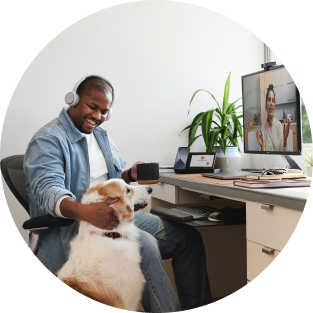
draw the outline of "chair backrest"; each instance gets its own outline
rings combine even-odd
[[[11,191],[17,199],[27,212],[29,215],[29,210],[28,197],[25,185],[26,179],[25,174],[23,170],[23,165],[24,155],[14,155],[9,157],[8,157],[1,160],[1,171],[4,179]]]

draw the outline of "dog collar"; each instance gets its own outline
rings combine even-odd
[[[89,232],[92,234],[96,234],[100,235],[104,237],[109,237],[107,238],[115,239],[125,237],[127,237],[117,232],[110,232],[104,233],[92,231],[93,232]]]

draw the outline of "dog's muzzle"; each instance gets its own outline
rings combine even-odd
[[[148,201],[146,201],[144,202],[139,204],[135,204],[134,207],[134,211],[136,211],[140,209],[142,209],[148,206]]]

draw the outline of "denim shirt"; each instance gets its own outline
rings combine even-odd
[[[59,198],[65,195],[69,195],[75,200],[79,202],[89,187],[90,171],[87,143],[86,137],[74,126],[67,113],[68,107],[61,110],[60,116],[44,126],[34,135],[29,144],[24,157],[24,171],[26,175],[26,189],[28,194],[30,215],[31,218],[48,214],[56,216],[54,211],[55,205]],[[55,274],[62,266],[67,261],[69,249],[69,242],[78,232],[79,222],[77,219],[71,226],[58,228],[52,228],[40,232],[40,238],[36,254],[42,263],[51,271]],[[122,171],[126,164],[122,159],[117,148],[112,140],[108,136],[106,131],[100,127],[96,127],[93,132],[98,142],[107,164],[109,179],[114,178],[121,178]]]

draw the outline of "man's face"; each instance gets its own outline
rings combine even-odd
[[[107,117],[108,112],[112,102],[112,96],[110,92],[105,93],[97,90],[96,89],[92,89],[89,95],[83,95],[80,99],[78,105],[74,107],[70,107],[68,110],[68,114],[72,121],[74,125],[79,131],[83,133],[88,134],[92,133],[94,129],[105,121]]]

